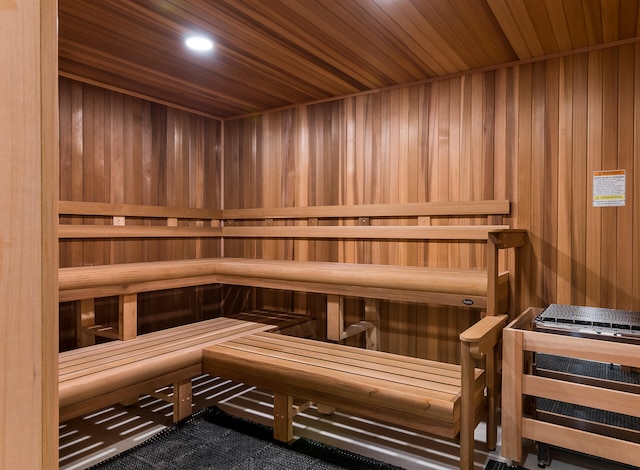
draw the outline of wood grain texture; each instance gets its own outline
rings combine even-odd
[[[630,195],[637,192],[638,139],[631,140],[638,130],[638,45],[630,45],[498,70],[407,88],[405,93],[388,91],[295,109],[308,117],[289,123],[280,136],[273,124],[269,129],[270,137],[281,140],[293,133],[299,142],[304,139],[311,155],[310,164],[295,166],[309,174],[288,173],[290,178],[308,180],[309,204],[346,204],[410,202],[431,203],[492,198],[512,200],[511,216],[505,221],[528,231],[530,247],[522,251],[519,267],[510,254],[499,259],[500,267],[519,274],[511,287],[514,313],[530,305],[541,306],[560,301],[597,306],[640,310],[640,300],[636,287],[640,263],[636,233],[637,209]],[[383,304],[382,347],[441,360],[440,353],[458,361],[458,355],[447,349],[453,330],[463,330],[478,313],[421,306],[408,316],[404,306]],[[486,260],[478,247],[432,243],[413,252],[409,242],[389,244],[382,241],[358,246],[357,242],[317,241],[310,259],[445,266],[485,267]],[[224,183],[230,209],[259,211],[267,205],[255,197],[237,198],[236,181],[252,181],[265,192],[266,177],[256,172],[252,162],[274,158],[260,146],[234,145],[225,149],[225,165],[241,169]],[[622,208],[594,208],[591,201],[593,170],[623,167],[627,170],[627,205]],[[225,121],[225,134],[238,141],[251,142],[264,133],[264,116]],[[292,198],[281,199],[283,210],[301,210]],[[237,240],[228,245],[260,247],[261,242]],[[414,342],[403,336],[417,331],[428,338]],[[571,40],[576,42],[574,24],[567,23]],[[369,224],[383,226],[390,221],[371,219]],[[278,122],[277,112],[269,114],[270,123]],[[440,219],[432,217],[428,224],[437,227]]]
[[[50,359],[56,357],[58,336],[56,265],[58,261],[58,247],[56,242],[55,205],[58,189],[58,120],[56,2],[34,1],[4,2],[0,5],[0,43],[13,45],[0,47],[0,58],[6,67],[0,77],[0,100],[3,110],[0,116],[0,135],[4,143],[0,151],[0,163],[3,169],[0,179],[0,210],[9,222],[0,229],[0,275],[1,281],[0,310],[0,412],[2,419],[0,430],[0,468],[54,469],[58,463],[57,364]]]
[[[372,1],[305,0],[226,2],[147,0],[130,4],[60,0],[60,69],[65,76],[148,99],[155,102],[222,118],[236,117],[272,109],[409,84],[484,68],[499,67],[514,61],[568,53],[572,50],[636,38],[639,27],[638,0],[539,0],[482,0],[469,4],[468,0],[434,0],[419,3],[414,0]],[[193,29],[209,35],[217,41],[213,52],[196,55],[183,47],[184,35]]]
[[[224,154],[217,153],[221,126],[211,125],[216,137],[205,131],[188,132],[189,148],[200,148],[216,157],[204,161],[210,184],[201,183],[210,209],[220,209],[223,191],[226,209],[261,216],[265,207],[304,213],[304,206],[356,205],[400,202],[439,203],[495,198],[512,200],[510,216],[505,222],[528,231],[530,247],[522,251],[519,267],[511,255],[501,256],[500,267],[518,275],[511,280],[512,312],[560,301],[589,305],[640,310],[639,283],[640,267],[636,229],[638,209],[631,196],[638,191],[637,175],[638,141],[629,137],[638,133],[639,96],[637,81],[640,51],[636,44],[605,51],[595,51],[432,83],[228,121],[224,125]],[[389,263],[447,267],[484,268],[487,261],[478,246],[433,242],[417,249],[411,240],[402,243],[325,240],[300,244],[274,239],[235,239],[225,241],[225,256]],[[408,307],[383,302],[382,347],[438,359],[449,356],[460,358],[453,345],[459,332],[477,319],[478,312],[444,308]],[[184,207],[191,207],[192,184],[186,190],[169,181],[168,163],[192,175],[199,174],[166,153],[176,151],[176,130],[188,125],[165,107],[153,104],[147,113],[142,105],[142,123],[148,123],[151,140],[139,148],[153,150],[143,157],[145,171],[143,204],[168,205],[171,196]],[[82,192],[83,155],[93,148],[95,137],[83,138],[95,119],[81,118],[93,88],[61,79],[62,186],[60,194],[71,200],[86,200],[96,191]],[[623,208],[593,208],[591,201],[593,171],[624,166],[627,171],[627,205]],[[63,267],[86,262],[104,262],[121,248],[71,241],[61,243]],[[148,241],[142,254],[132,251],[117,259],[132,261],[190,256],[196,249],[168,248],[164,241]],[[270,293],[270,305],[306,309],[303,299]],[[403,220],[402,214],[378,218],[372,213],[368,223],[377,230]],[[230,221],[229,227],[261,226],[256,222]],[[219,248],[202,246],[200,253],[219,256]],[[439,230],[440,219],[434,214],[427,223]],[[418,330],[423,339],[407,340],[405,335]],[[274,218],[273,229],[289,230]],[[463,218],[459,222],[477,224],[485,221]],[[575,42],[574,24],[568,23],[569,34]],[[207,119],[191,116],[191,120],[207,125]],[[362,304],[352,306],[358,316],[362,313]],[[312,229],[308,221],[295,230]],[[319,221],[320,225],[333,226],[335,221]],[[109,159],[112,173],[118,160]],[[172,142],[169,146],[168,127],[172,129]],[[220,170],[224,165],[225,177],[222,184]]]
[[[80,212],[93,213],[95,217],[83,217],[86,224],[111,224],[104,215],[123,215],[132,216],[127,222],[132,231],[165,223],[153,217],[197,218],[201,214],[216,215],[221,206],[221,200],[220,123],[216,121],[66,79],[60,77],[61,101],[60,109],[61,155],[60,200],[69,202],[61,204],[61,210],[69,212],[60,223],[83,223],[77,216]],[[191,258],[196,256],[196,245],[201,256],[215,256],[221,254],[218,240],[200,241],[192,240],[104,241],[61,241],[61,266],[95,265],[136,261]],[[197,221],[180,221],[180,230],[196,229]],[[121,209],[127,213],[115,214]],[[139,217],[146,213],[149,217]]]

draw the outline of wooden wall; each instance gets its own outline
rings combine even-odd
[[[45,0],[0,1],[0,58],[3,68],[0,78],[0,167],[0,212],[5,220],[0,232],[0,468],[58,469],[57,343],[57,265],[56,216],[58,153],[57,92],[57,41],[56,26],[57,2]]]
[[[60,200],[120,203],[215,209],[221,208],[221,122],[172,108],[60,77],[59,82],[60,109]],[[159,239],[155,240],[122,240],[60,241],[60,267],[220,256],[220,241],[216,239],[202,240],[190,239],[184,240]],[[216,314],[220,292],[216,287],[173,290],[142,295],[139,304],[139,332],[143,333]],[[75,345],[74,306],[64,303],[61,307],[61,349],[71,348]],[[117,321],[117,298],[96,303],[97,321],[108,324]],[[86,223],[112,224],[108,218],[87,218]],[[143,219],[128,220],[127,224],[156,224],[161,222]],[[71,221],[65,216],[60,223]]]
[[[640,155],[640,45],[631,44],[366,94],[227,121],[222,123],[65,79],[60,79],[61,153],[60,199],[216,208],[268,207],[507,198],[513,202],[511,225],[528,230],[530,243],[521,253],[512,312],[556,302],[640,310],[640,204],[634,204],[640,189],[635,163]],[[446,266],[485,267],[483,250],[474,245],[364,242],[225,241],[224,255]],[[476,310],[383,302],[383,348],[396,352],[441,360],[458,360],[457,334],[479,316]],[[216,244],[178,243],[174,241],[130,242],[62,242],[61,266],[218,255],[222,249]],[[592,175],[596,169],[626,169],[627,206],[619,208],[594,208],[591,201]],[[323,297],[265,291],[253,296],[253,306],[323,314]],[[163,318],[172,318],[189,299],[176,297]],[[364,309],[361,301],[352,300],[347,308],[355,321]],[[501,264],[516,272],[514,257],[506,256]]]
[[[507,198],[513,202],[511,225],[529,230],[530,245],[522,250],[516,289],[518,299],[513,311],[556,302],[640,310],[640,203],[634,204],[640,191],[640,170],[634,169],[640,155],[640,45],[633,44],[416,85],[228,121],[224,125],[225,208],[265,207]],[[297,248],[285,242],[267,241],[263,242],[225,242],[225,254],[265,257],[286,256],[297,258],[411,264],[474,266],[485,262],[475,248],[432,246],[422,249],[412,242],[387,247],[346,242],[309,243]],[[436,359],[456,359],[455,337],[478,313],[456,309],[385,303],[384,349]],[[593,170],[626,169],[627,206],[619,208],[594,208],[591,199]],[[293,297],[271,296],[256,301],[296,306]],[[513,258],[502,262],[515,270]]]
[[[220,152],[221,122],[64,78],[60,78],[60,200],[103,202],[214,209],[221,208],[221,166]],[[197,256],[216,256],[219,252],[219,241],[196,241],[155,240],[134,242],[92,241],[62,241],[60,267],[127,262],[193,258]],[[108,220],[91,219],[86,223],[112,223]],[[157,222],[148,220],[126,222],[150,224]]]

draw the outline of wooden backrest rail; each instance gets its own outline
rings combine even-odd
[[[222,214],[220,210],[125,204],[67,201],[58,201],[58,211],[60,216],[81,217],[112,217],[112,225],[98,224],[66,223],[58,224],[59,239],[125,238],[219,238],[222,234],[219,224]],[[166,219],[166,225],[126,225],[126,218],[162,219]],[[195,221],[197,226],[178,226],[178,220]]]
[[[438,216],[447,217],[457,216],[466,217],[486,215],[508,215],[510,211],[510,204],[508,200],[484,200],[479,201],[426,202],[422,203],[401,203],[321,206],[278,208],[238,209],[224,209],[222,218],[226,220],[291,219],[323,218],[398,217]]]
[[[507,225],[494,223],[509,213],[510,202],[505,200],[495,201],[481,201],[345,205],[283,208],[218,210],[125,204],[67,201],[59,201],[59,216],[71,218],[70,223],[60,223],[58,231],[60,239],[118,238],[186,238],[209,237],[347,239],[486,240],[489,233],[509,229]],[[485,218],[489,224],[437,226],[430,225],[431,219],[479,218]],[[407,225],[371,225],[369,218],[415,218]],[[125,218],[166,219],[166,226],[126,224]],[[309,219],[308,226],[273,226],[272,219]],[[317,225],[318,219],[359,219],[359,225]],[[113,217],[112,224],[89,224],[77,223],[85,217]],[[237,226],[242,221],[251,221],[262,220],[264,224],[257,226]],[[196,226],[179,226],[178,220],[196,221]]]

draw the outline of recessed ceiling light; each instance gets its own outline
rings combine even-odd
[[[187,38],[185,42],[188,47],[193,50],[200,51],[207,51],[213,49],[213,42],[209,39],[205,37],[201,36],[192,36]]]

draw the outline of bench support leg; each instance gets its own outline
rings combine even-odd
[[[293,396],[278,393],[274,393],[274,439],[283,442],[289,442],[293,440],[293,419],[294,413],[293,400]]]
[[[173,422],[176,423],[192,414],[192,383],[190,378],[174,384],[174,401],[173,405],[174,409]]]
[[[471,354],[469,343],[463,341],[461,355],[461,398],[460,451],[460,470],[473,470],[474,466],[474,433],[476,414],[474,403],[475,379],[475,362]]]
[[[370,350],[381,350],[379,338],[380,312],[380,301],[377,299],[365,299],[365,321],[374,326],[366,331],[366,348]]]
[[[496,419],[497,411],[498,381],[498,376],[496,368],[496,346],[487,352],[486,357],[486,369],[485,367],[487,390],[487,417],[486,419],[487,425],[486,434],[487,432],[486,442],[488,450],[495,451],[497,444],[497,423]]]
[[[95,344],[95,336],[87,332],[87,328],[91,327],[95,325],[95,304],[94,299],[85,299],[76,301],[76,329],[77,347],[83,347]]]
[[[124,294],[119,296],[119,336],[122,341],[135,338],[137,335],[137,294]]]
[[[342,296],[334,295],[327,295],[327,338],[328,340],[337,342],[344,339],[343,332],[344,334],[344,300]]]

